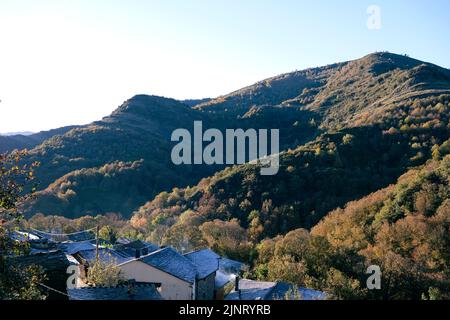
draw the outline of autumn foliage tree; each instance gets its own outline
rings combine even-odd
[[[14,258],[20,255],[28,254],[28,247],[11,239],[7,227],[12,226],[22,217],[16,206],[27,197],[26,192],[33,191],[32,181],[34,178],[34,168],[39,164],[35,163],[30,166],[26,165],[20,165],[20,159],[24,155],[23,151],[8,155],[0,155],[0,300],[19,299],[42,299],[46,296],[40,292],[39,283],[44,280],[45,276],[41,268],[34,266],[23,267],[16,264]]]

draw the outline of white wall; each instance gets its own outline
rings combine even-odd
[[[132,261],[122,265],[120,267],[123,273],[123,276],[127,279],[133,279],[139,282],[148,282],[161,283],[160,293],[163,299],[168,300],[192,300],[192,286],[191,284],[153,267],[140,261]]]

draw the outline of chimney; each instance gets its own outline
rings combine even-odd
[[[241,298],[241,291],[239,287],[240,276],[238,275],[236,275],[235,278],[235,291],[238,292],[239,301]]]

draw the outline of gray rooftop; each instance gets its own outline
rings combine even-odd
[[[89,287],[73,289],[69,289],[67,290],[70,300],[162,300],[161,296],[157,290],[154,284],[144,283],[137,283],[132,285],[123,285],[115,287]]]
[[[257,281],[242,279],[239,282],[240,295],[238,291],[234,291],[225,297],[225,300],[284,300],[289,293],[291,293],[290,299],[294,299],[295,295],[293,294],[295,286],[281,282],[269,282]],[[326,297],[325,293],[315,290],[297,287],[299,294],[300,300],[324,300]]]
[[[183,255],[187,258],[197,267],[198,275],[198,279],[203,279],[215,272],[219,269],[219,261],[221,257],[209,249],[204,249],[196,251]]]
[[[123,256],[119,254],[114,250],[107,248],[99,248],[99,260],[105,263],[120,264],[130,261],[135,258],[131,256]],[[77,252],[84,260],[91,264],[96,261],[96,252],[95,247],[92,249],[84,250]]]
[[[245,268],[245,264],[241,262],[222,257],[219,262],[219,270],[226,274],[240,274]]]
[[[272,290],[276,284],[275,282],[266,282],[249,280],[245,279],[240,279],[239,284],[240,294],[236,291],[231,292],[230,294],[225,297],[225,300],[266,300],[269,296]]]
[[[60,244],[57,246],[67,254],[72,255],[81,251],[91,250],[95,250],[95,245],[90,242],[64,242]]]
[[[120,238],[120,241],[116,242],[114,248],[117,253],[125,257],[136,257],[136,254],[139,253],[139,256],[148,254],[159,250],[159,247],[151,243],[139,240],[133,240],[125,238]]]
[[[63,270],[64,272],[70,264],[65,255],[62,251],[58,250],[48,251],[34,254],[30,255],[26,255],[14,257],[13,261],[18,263],[20,265],[38,265],[43,267],[45,271],[49,272],[54,271],[58,271]]]
[[[187,258],[180,254],[171,247],[165,247],[138,259],[139,260],[154,267],[158,269],[174,276],[180,279],[193,284],[197,275],[197,270],[196,265]]]
[[[296,295],[294,293],[295,287],[298,291],[298,297],[302,300],[325,300],[327,295],[323,292],[311,289],[300,287],[296,287],[290,284],[282,282],[278,282],[272,291],[271,294],[272,299],[285,299],[287,298],[292,300],[296,298]]]

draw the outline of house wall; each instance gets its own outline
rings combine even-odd
[[[128,263],[127,263],[120,266],[124,276],[127,279],[133,279],[139,282],[146,282],[161,283],[160,293],[163,299],[168,300],[192,300],[192,284],[184,281],[151,266],[140,261],[133,261]]]
[[[197,281],[197,300],[214,300],[215,284],[215,272],[210,275],[204,279],[200,280]]]

